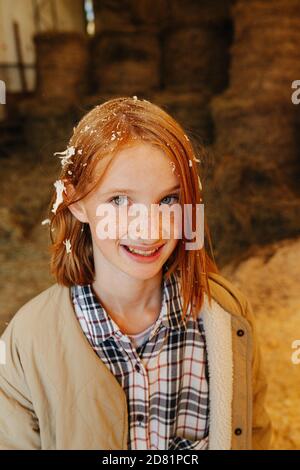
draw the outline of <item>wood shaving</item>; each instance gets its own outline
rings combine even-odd
[[[66,250],[68,254],[71,253],[71,244],[70,239],[67,239],[62,242],[65,244],[66,248]]]
[[[54,184],[54,185],[56,189],[56,200],[54,204],[53,205],[52,212],[55,213],[58,207],[63,201],[63,192],[67,193],[66,192],[66,189],[62,180],[57,180]]]
[[[62,155],[58,157],[61,159],[61,163],[63,168],[67,165],[71,163],[74,163],[69,159],[74,155],[75,155],[76,150],[74,146],[70,146],[72,147],[68,147],[65,151],[61,152],[55,152],[54,155]]]
[[[200,189],[201,190],[202,190],[202,186],[201,181],[199,175],[198,176],[198,181]]]
[[[49,223],[51,222],[49,218],[45,219],[41,222],[41,225],[51,224]]]

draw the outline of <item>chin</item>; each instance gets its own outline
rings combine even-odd
[[[139,280],[145,280],[150,279],[157,275],[162,269],[164,265],[153,267],[148,266],[143,266],[132,269],[128,269],[128,264],[125,269],[121,269],[125,272],[131,277],[136,279]]]

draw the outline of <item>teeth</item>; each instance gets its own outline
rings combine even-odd
[[[135,249],[129,247],[127,248],[131,251],[130,252],[138,254],[145,256],[149,256],[154,253],[158,250],[158,248],[150,251],[147,251]]]

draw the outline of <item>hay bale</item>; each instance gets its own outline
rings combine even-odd
[[[25,238],[28,240],[32,229],[40,221],[41,215],[49,203],[50,198],[53,191],[53,184],[57,177],[61,165],[59,160],[56,156],[50,155],[48,159],[38,163],[33,153],[30,154],[26,146],[24,150],[10,155],[10,159],[2,164],[1,182],[2,192],[0,200],[0,241],[9,240],[21,240]]]
[[[236,23],[235,29],[236,39],[237,39],[244,33],[246,29],[255,27],[259,29],[263,29],[267,27],[270,27],[278,29],[282,21],[287,21],[292,26],[299,18],[299,0],[236,0],[236,2],[231,5],[231,13]]]
[[[291,182],[295,177],[294,171],[297,166],[299,175],[299,156],[298,145],[295,134],[299,120],[299,111],[293,106],[294,114],[290,112],[290,105],[285,101],[272,101],[266,96],[255,100],[234,95],[228,91],[222,96],[214,97],[211,102],[212,113],[216,131],[216,140],[214,146],[215,166],[211,181],[205,193],[207,211],[210,216],[212,235],[218,240],[217,253],[219,260],[229,260],[254,244],[264,244],[271,240],[279,240],[284,237],[294,236],[299,232],[300,198],[299,187]]]
[[[230,86],[225,93],[213,98],[210,105],[216,132],[216,140],[214,146],[214,154],[217,162],[207,193],[207,204],[213,236],[218,240],[217,256],[228,261],[253,244],[262,244],[298,234],[300,227],[299,221],[300,195],[298,179],[300,174],[299,155],[299,142],[300,114],[298,108],[291,101],[291,82],[300,75],[299,32],[300,21],[299,12],[299,1],[283,2],[283,0],[237,0],[232,9],[234,24],[234,42],[231,48]]]
[[[37,97],[42,100],[46,101],[59,98],[66,100],[75,102],[79,96],[83,95],[87,90],[88,84],[87,80],[88,54],[87,42],[84,36],[79,33],[73,32],[46,32],[34,35],[34,41],[36,49]]]
[[[228,20],[230,17],[230,7],[231,1],[229,0],[186,0],[185,1],[179,0],[172,0],[169,5],[170,9],[170,22],[173,27],[181,27],[186,25],[190,26],[204,24],[216,25]]]
[[[149,33],[132,32],[134,33],[103,33],[94,37],[92,47],[92,66],[95,92],[135,94],[143,92],[160,87],[160,48],[158,39],[156,35]]]
[[[67,144],[76,120],[76,114],[74,109],[68,101],[54,100],[47,102],[40,101],[35,99],[23,101],[20,106],[20,113],[23,118],[24,128],[24,136],[27,147],[35,154],[35,158],[42,161],[52,156],[53,152],[63,150]]]
[[[231,63],[230,78],[231,87],[238,93],[243,93],[243,96],[254,94],[272,94],[276,100],[279,94],[281,99],[290,101],[291,93],[291,84],[300,74],[300,27],[299,0],[293,0],[286,2],[282,0],[256,1],[248,1],[240,0],[233,6],[232,11],[235,28],[235,34],[234,43],[231,49],[232,59]]]
[[[295,137],[300,118],[298,108],[285,101],[276,101],[267,96],[261,96],[255,99],[243,98],[229,91],[212,99],[210,105],[216,132],[215,151],[221,155],[228,153],[232,156],[246,162],[253,160],[259,165],[269,161],[274,162],[282,173],[283,178],[290,175],[289,166],[293,165],[298,159],[298,143]]]
[[[279,240],[285,237],[292,237],[299,234],[300,226],[299,222],[300,212],[300,197],[296,197],[282,181],[280,173],[274,164],[268,163],[264,166],[257,166],[255,161],[245,163],[227,153],[218,163],[211,183],[206,188],[204,193],[206,210],[213,240],[218,240],[215,249],[215,255],[221,265],[241,255],[245,250],[254,245],[262,245],[267,243],[271,240]]]
[[[228,75],[229,55],[228,48],[229,42],[229,37],[223,27],[216,27],[202,26],[200,27],[184,28],[175,30],[169,34],[165,39],[163,47],[163,69],[164,84],[166,87],[175,91],[193,90],[208,90],[214,93],[217,93],[225,89],[228,83]]]
[[[174,0],[170,1],[166,0],[161,0],[154,2],[151,0],[124,0],[121,2],[117,0],[94,0],[94,5],[96,32],[112,31],[117,32],[132,32],[139,28],[146,32],[157,32],[169,28],[187,26],[196,26],[202,24],[209,24],[213,25],[218,24],[229,19],[230,15],[230,0],[184,0]]]
[[[158,31],[166,25],[169,17],[169,2],[166,0],[161,0],[153,5],[153,0],[124,0],[121,2],[118,0],[94,0],[95,23],[96,33],[105,32],[134,32],[138,28],[145,32],[153,32]]]
[[[206,91],[207,92],[183,92],[174,94],[171,90],[165,90],[160,92],[150,93],[149,100],[161,107],[175,118],[182,125],[184,129],[192,133],[195,132],[200,140],[204,144],[210,144],[213,139],[213,124],[209,107],[209,102],[212,95]]]

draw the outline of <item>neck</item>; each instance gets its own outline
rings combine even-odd
[[[160,313],[162,304],[162,288],[163,274],[162,270],[153,277],[148,279],[142,279],[134,278],[128,274],[101,260],[101,263],[95,264],[95,279],[92,285],[93,291],[101,305],[104,307],[107,313],[115,322],[124,333],[128,332],[134,334],[140,332],[155,321],[158,317]]]

